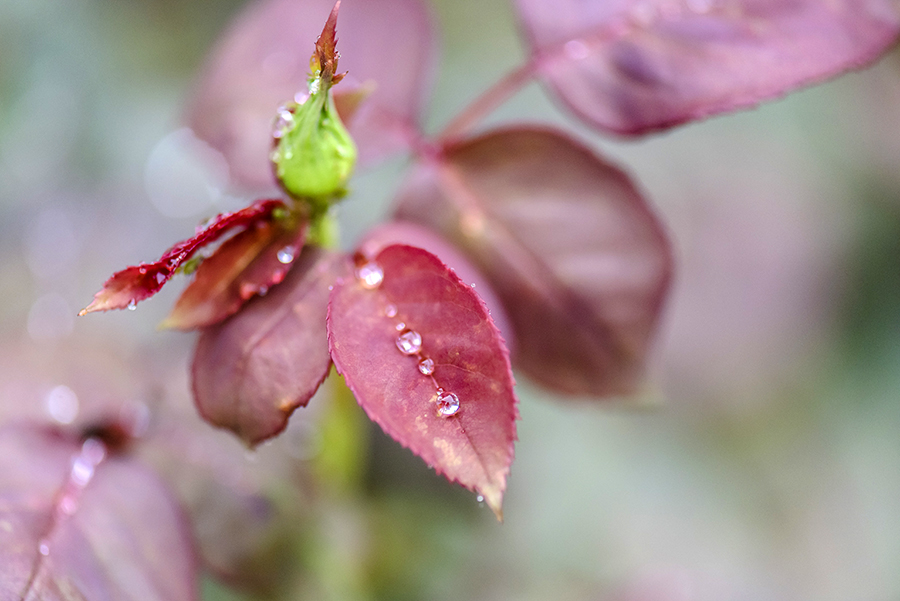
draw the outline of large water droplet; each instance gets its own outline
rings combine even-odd
[[[574,39],[565,43],[564,47],[564,51],[566,55],[570,60],[579,61],[589,57],[589,48],[582,40]]]
[[[397,316],[398,311],[397,306],[390,304],[385,307],[384,311],[384,315],[390,318]]]
[[[280,139],[293,128],[295,121],[293,113],[285,107],[281,107],[278,111],[273,127],[272,136],[276,139]]]
[[[132,311],[136,310],[136,301],[133,299],[131,299],[128,304],[127,307],[128,310]]]
[[[430,358],[426,357],[421,359],[418,365],[419,371],[424,375],[429,376],[433,374],[435,369],[435,362]]]
[[[45,406],[47,411],[54,420],[61,424],[71,424],[77,416],[79,409],[79,403],[76,393],[63,384],[52,389],[45,398]]]
[[[412,355],[418,353],[422,347],[422,336],[417,332],[406,328],[398,337],[396,341],[396,345],[401,352],[407,355]]]
[[[293,262],[295,258],[297,248],[293,246],[286,246],[277,252],[277,258],[280,263],[285,264],[289,264]]]
[[[451,392],[439,391],[437,399],[438,414],[442,417],[450,417],[458,413],[460,406],[460,402],[458,396]]]
[[[374,289],[379,287],[383,281],[384,273],[380,265],[374,262],[367,262],[360,266],[356,270],[356,277],[364,288],[369,289]]]

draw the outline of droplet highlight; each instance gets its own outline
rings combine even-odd
[[[285,107],[281,107],[278,111],[273,127],[272,136],[276,139],[280,139],[293,128],[295,121],[293,113]]]
[[[419,372],[426,376],[429,376],[433,374],[435,370],[435,363],[431,358],[425,357],[420,360],[418,366]]]
[[[422,336],[417,332],[410,329],[405,329],[398,337],[396,341],[397,348],[404,354],[411,355],[418,353],[422,347]]]
[[[380,265],[374,262],[367,262],[360,266],[356,270],[356,276],[363,288],[370,289],[374,289],[379,287],[383,281],[384,277],[384,272]]]
[[[276,256],[278,261],[283,264],[289,264],[293,262],[295,258],[297,249],[293,246],[286,246],[277,252]]]
[[[457,395],[451,392],[447,392],[440,390],[437,397],[437,407],[438,415],[446,418],[456,415],[460,409],[460,401]]]

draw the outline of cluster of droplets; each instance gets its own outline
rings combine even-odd
[[[437,389],[433,400],[436,404],[438,417],[448,418],[457,414],[460,409],[460,399],[455,393],[446,391],[437,384],[433,376],[436,368],[434,360],[422,353],[423,339],[421,334],[402,321],[397,321],[394,327],[397,334],[395,345],[402,354],[418,358],[417,367],[420,374],[431,379]],[[384,272],[382,267],[373,260],[358,261],[355,273],[357,279],[361,286],[368,290],[374,290],[380,287],[384,280]],[[393,319],[398,317],[398,308],[393,304],[387,304],[384,308],[383,313],[385,317]]]
[[[94,438],[89,438],[83,443],[79,454],[73,459],[69,477],[63,488],[62,493],[56,505],[56,513],[54,520],[56,524],[71,516],[76,512],[82,492],[94,476],[96,467],[106,458],[107,450],[103,442]],[[50,542],[45,538],[39,542],[38,550],[41,555],[46,556],[50,554]]]

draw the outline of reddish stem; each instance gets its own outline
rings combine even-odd
[[[469,129],[506,101],[521,89],[524,85],[530,81],[535,71],[536,61],[530,60],[506,75],[478,97],[444,127],[437,139],[444,144],[460,137]]]

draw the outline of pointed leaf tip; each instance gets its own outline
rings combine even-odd
[[[311,77],[319,77],[326,86],[338,82],[343,78],[343,74],[335,75],[340,55],[336,52],[336,26],[341,0],[337,0],[323,28],[322,32],[315,42],[315,50],[310,60]]]
[[[132,309],[140,302],[156,294],[178,269],[201,248],[215,241],[232,228],[243,227],[268,219],[277,208],[287,209],[286,205],[280,200],[260,200],[239,211],[219,214],[192,237],[176,244],[169,249],[156,262],[127,267],[109,278],[90,304],[79,312],[79,317],[93,312],[127,308]]]
[[[334,286],[329,305],[327,327],[332,360],[365,411],[386,433],[420,457],[439,473],[480,494],[500,519],[503,496],[514,451],[518,413],[508,351],[485,306],[473,289],[430,252],[406,245],[390,245],[367,262],[364,258],[356,266],[356,276]]]

